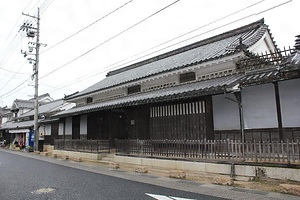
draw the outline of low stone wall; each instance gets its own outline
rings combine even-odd
[[[89,153],[80,152],[68,151],[57,150],[53,150],[52,153],[52,155],[56,155],[56,157],[64,157],[68,156],[70,158],[86,160],[99,160],[101,159],[103,155],[99,154]]]
[[[115,155],[111,158],[113,162],[123,165],[121,163],[135,165],[143,167],[152,168],[161,168],[167,170],[177,170],[186,172],[188,171],[201,174],[205,173],[209,174],[233,176],[237,179],[247,180],[252,179],[257,177],[262,178],[269,178],[274,179],[285,180],[300,181],[300,169],[284,168],[276,167],[272,167],[241,165],[236,164],[234,167],[230,164],[220,164],[214,163],[196,162],[173,160],[169,160],[149,158],[145,158],[124,156]],[[74,159],[91,160],[101,160],[104,154],[98,154],[78,152],[57,150],[52,150],[51,155],[62,158],[67,157]]]
[[[54,146],[52,145],[43,145],[43,152],[45,152],[52,153],[54,149]]]
[[[169,160],[146,158],[131,157],[125,156],[120,156],[116,155],[114,158],[114,162],[145,166],[149,167],[162,168],[168,170],[177,170],[188,171],[211,174],[227,175],[229,176],[233,174],[236,179],[252,179],[256,177],[278,179],[283,180],[287,180],[300,181],[300,169],[296,169],[275,167],[252,166],[244,165],[235,165],[233,173],[231,164],[221,164],[198,162],[181,161],[173,160]]]

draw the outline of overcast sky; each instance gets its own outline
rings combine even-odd
[[[21,50],[28,51],[28,42],[35,41],[27,38],[25,32],[19,30],[21,25],[25,22],[31,22],[34,26],[37,22],[21,13],[37,15],[37,7],[41,8],[40,33],[40,42],[48,45],[40,47],[39,94],[49,93],[55,99],[63,98],[65,94],[69,94],[82,90],[103,79],[108,71],[122,67],[142,59],[162,53],[247,24],[264,18],[279,48],[294,46],[295,36],[300,34],[299,22],[297,22],[299,16],[300,0],[182,0],[178,1],[172,0],[72,0],[11,0],[7,1],[1,0],[0,7],[0,106],[6,106],[10,107],[15,99],[28,99],[33,98],[34,90],[34,83],[31,78],[33,67],[21,53]]]

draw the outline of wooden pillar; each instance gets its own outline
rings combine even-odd
[[[242,101],[242,97],[241,92],[235,92],[234,94],[237,101],[239,110],[240,126],[241,135],[241,139],[243,143],[246,141],[245,134],[244,119],[243,106]]]
[[[281,106],[279,92],[278,82],[274,82],[273,85],[274,83],[275,97],[276,102],[277,116],[278,126],[279,140],[282,141],[283,139],[283,128],[282,123]]]
[[[205,139],[212,140],[216,139],[215,138],[214,136],[214,132],[213,115],[213,111],[212,96],[206,96],[205,99],[205,113],[206,119],[205,117],[206,129],[206,135]]]

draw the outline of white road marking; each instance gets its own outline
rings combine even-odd
[[[146,193],[146,195],[147,195],[155,199],[160,200],[175,200],[173,199],[163,195],[151,194]]]
[[[39,194],[50,193],[55,191],[55,189],[51,188],[40,188],[42,189],[37,189],[37,190],[30,192],[33,194]]]
[[[194,199],[190,199],[177,197],[171,197],[172,199],[177,200],[196,200]]]
[[[163,195],[154,194],[144,193],[147,195],[155,199],[160,200],[194,200],[196,199],[191,199],[176,197],[168,196],[170,197]]]

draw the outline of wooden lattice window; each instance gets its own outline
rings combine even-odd
[[[195,72],[187,72],[189,73],[180,74],[180,83],[183,83],[196,80],[196,76]]]
[[[136,93],[141,92],[141,85],[135,85],[137,86],[128,87],[128,94],[132,94]]]
[[[88,97],[87,99],[86,97],[86,103],[88,104],[93,102],[93,98],[92,97]]]

